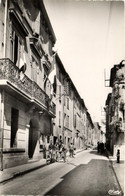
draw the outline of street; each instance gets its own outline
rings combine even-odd
[[[113,190],[116,191],[120,191],[118,184],[113,171],[110,163],[107,157],[103,155],[98,154],[96,150],[86,150],[76,154],[75,158],[69,158],[66,163],[61,162],[57,162],[46,166],[42,168],[16,178],[6,183],[2,184],[0,188],[1,190],[1,195],[72,195],[95,196],[108,196],[109,194],[108,192]]]

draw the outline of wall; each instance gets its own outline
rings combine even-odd
[[[4,33],[4,20],[5,6],[4,8],[2,3],[1,2],[0,11],[0,58],[3,58],[3,48],[5,47],[3,47]]]

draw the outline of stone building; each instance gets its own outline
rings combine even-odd
[[[91,126],[92,120],[90,123],[90,118],[88,121],[87,114],[87,109],[84,102],[81,98],[70,77],[66,71],[62,62],[58,54],[56,52],[55,59],[55,72],[54,72],[52,84],[56,87],[54,92],[53,93],[53,101],[56,105],[56,118],[53,119],[53,131],[52,138],[54,145],[56,141],[62,140],[62,141],[67,147],[68,148],[71,142],[73,143],[76,148],[77,149],[81,148],[85,148],[87,139],[87,136],[88,132],[91,132]],[[55,84],[54,78],[56,78],[56,82]],[[88,124],[88,129],[87,127]]]
[[[87,145],[89,146],[93,145],[93,139],[92,141],[93,137],[93,131],[94,125],[91,118],[90,114],[87,110],[87,119],[86,123],[87,129]]]
[[[75,142],[73,142],[76,148],[76,149],[85,148],[85,140],[87,133],[86,120],[87,122],[86,113],[87,109],[85,105],[83,98],[82,100],[79,94],[74,85],[73,85],[71,89],[72,89],[73,96],[72,100],[73,100],[73,128],[74,134],[73,141]]]
[[[124,61],[121,61],[121,63],[117,65],[113,65],[115,66],[111,69],[110,80],[110,87],[112,88],[112,92],[107,96],[105,111],[106,111],[106,143],[107,147],[111,152],[115,157],[117,149],[120,149],[121,154],[121,158],[125,157],[124,156],[124,146],[125,148],[124,141],[125,123],[125,80],[125,66]]]
[[[56,117],[57,118],[53,119],[53,143],[55,144],[56,141],[60,141],[60,140],[64,142],[64,80],[67,74],[65,69],[58,54],[56,52],[55,59],[55,72],[53,76],[53,79],[52,84],[54,85],[55,89],[55,91],[53,93],[53,101],[56,105]],[[54,80],[55,78],[55,82]]]
[[[44,152],[43,154],[44,147],[49,141],[50,136],[52,133],[52,120],[55,116],[55,105],[51,100],[51,86],[50,82],[47,78],[50,71],[53,65],[53,51],[52,49],[55,43],[56,39],[50,22],[44,6],[41,0],[34,1],[24,0],[16,1],[18,0],[1,0],[0,9],[0,109],[0,141],[1,155],[0,159],[1,169],[6,168],[25,163],[30,159],[40,159],[44,157]]]

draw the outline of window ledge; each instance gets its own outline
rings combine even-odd
[[[5,148],[7,149],[3,149],[3,153],[20,153],[25,152],[25,149],[23,148]]]

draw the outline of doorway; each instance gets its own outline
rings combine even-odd
[[[29,124],[30,126],[29,130],[29,134],[28,149],[28,155],[30,159],[33,158],[34,153],[36,148],[37,142],[39,138],[39,123],[37,119],[31,119]]]

